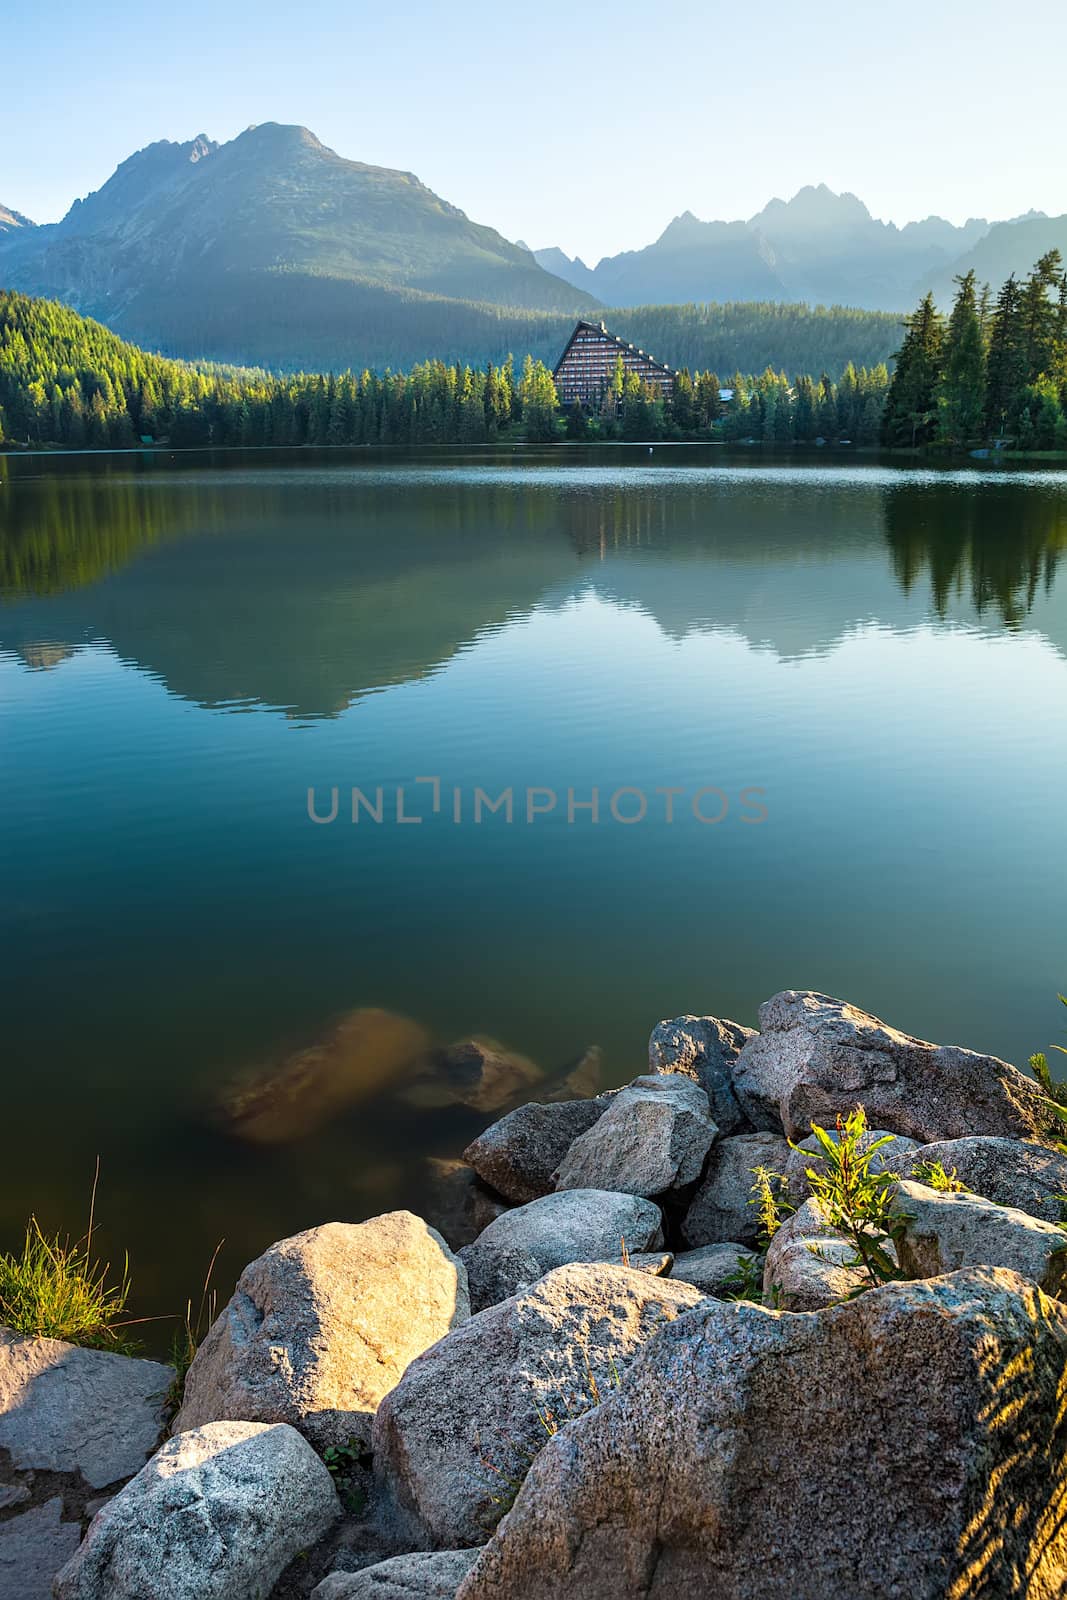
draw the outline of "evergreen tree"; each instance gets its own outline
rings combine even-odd
[[[1011,275],[999,291],[992,318],[987,359],[987,376],[984,411],[986,437],[994,437],[1004,432],[1016,398],[1025,380],[1026,362],[1021,314],[1021,296],[1017,280]]]
[[[888,396],[883,424],[883,441],[890,446],[920,445],[928,443],[934,435],[937,415],[937,394],[940,378],[943,326],[931,294],[926,294],[914,315],[907,320],[905,338],[896,358],[896,366]]]
[[[986,357],[976,287],[976,274],[972,270],[957,279],[958,289],[945,336],[941,374],[937,389],[938,436],[953,445],[963,445],[980,436],[985,407]]]

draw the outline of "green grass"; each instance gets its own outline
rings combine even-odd
[[[35,1217],[30,1217],[21,1253],[0,1254],[0,1323],[25,1336],[52,1338],[91,1348],[131,1354],[137,1346],[125,1334],[125,1316],[130,1290],[128,1265],[124,1259],[122,1273],[113,1279],[110,1264],[97,1262],[92,1253],[92,1226],[83,1241],[73,1242],[68,1238],[45,1235]]]

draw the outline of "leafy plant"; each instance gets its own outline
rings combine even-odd
[[[747,1255],[739,1257],[736,1270],[723,1280],[722,1291],[722,1298],[729,1301],[741,1301],[763,1304],[763,1267],[762,1258]]]
[[[956,1167],[947,1172],[941,1160],[917,1162],[912,1169],[912,1176],[918,1181],[940,1192],[953,1193],[969,1193],[969,1189],[958,1177]]]
[[[342,1502],[350,1512],[356,1513],[362,1510],[366,1503],[366,1493],[363,1487],[357,1480],[357,1470],[367,1465],[369,1456],[354,1438],[339,1446],[328,1446],[324,1449],[322,1459],[334,1482]]]
[[[782,1176],[761,1165],[751,1169],[753,1180],[750,1203],[757,1207],[759,1221],[758,1236],[762,1249],[766,1250],[785,1218],[796,1209],[784,1196],[785,1183]]]
[[[907,1218],[895,1207],[895,1175],[887,1171],[872,1171],[872,1162],[877,1151],[891,1142],[894,1136],[888,1134],[870,1141],[865,1112],[860,1105],[846,1117],[837,1117],[836,1139],[816,1124],[812,1130],[826,1159],[821,1170],[809,1168],[806,1173],[813,1197],[820,1202],[829,1223],[849,1240],[855,1253],[855,1265],[862,1268],[871,1286],[900,1279],[902,1274],[885,1247],[887,1239],[896,1242],[902,1234]]]
[[[87,1232],[81,1240],[45,1235],[34,1215],[29,1218],[21,1253],[0,1254],[0,1322],[25,1336],[53,1338],[92,1348],[132,1354],[138,1346],[122,1331],[132,1324],[124,1319],[131,1287],[126,1257],[118,1279],[112,1279],[110,1263],[99,1263],[93,1251],[96,1194],[99,1177],[99,1160],[92,1187]]]

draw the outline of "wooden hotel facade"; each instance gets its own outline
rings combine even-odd
[[[656,388],[664,399],[671,399],[675,375],[674,371],[607,330],[604,324],[579,320],[553,372],[553,376],[561,405],[566,408],[572,406],[576,400],[589,405],[596,405],[612,382],[620,356],[625,373],[636,372],[642,381]]]

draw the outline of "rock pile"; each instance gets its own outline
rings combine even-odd
[[[718,1017],[675,1017],[652,1031],[648,1073],[617,1091],[512,1108],[435,1175],[450,1240],[406,1211],[358,1224],[330,1223],[274,1245],[248,1267],[193,1363],[169,1440],[160,1445],[169,1368],[0,1333],[0,1600],[290,1600],[309,1593],[326,1600],[828,1600],[964,1600],[1054,1600],[1067,1593],[1067,1237],[1062,1228],[1067,1163],[1038,1085],[999,1059],[915,1039],[836,999],[789,990],[761,1007],[759,1033]],[[883,1202],[876,1280],[825,1185],[840,1156],[811,1135],[859,1107],[869,1128],[855,1153],[892,1134],[869,1159]],[[489,1109],[499,1081],[510,1098],[524,1073],[480,1042],[450,1062],[449,1090]],[[359,1459],[367,1503],[356,1506],[337,1464]]]

